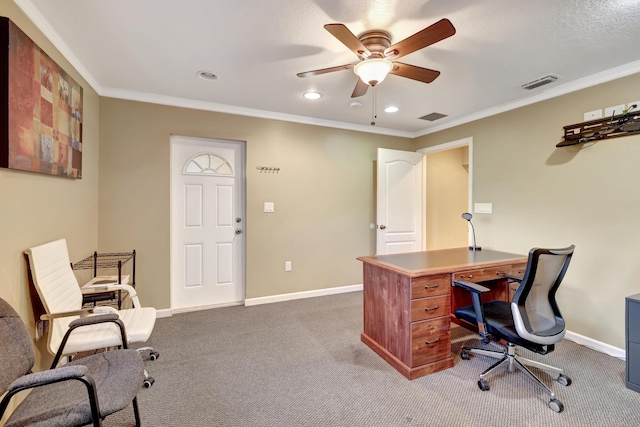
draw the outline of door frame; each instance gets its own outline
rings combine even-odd
[[[417,152],[423,153],[425,157],[429,154],[458,148],[468,146],[469,165],[468,168],[468,212],[473,213],[473,157],[473,136],[464,138],[437,145],[420,149]],[[428,163],[425,158],[424,166],[425,168],[425,193],[424,212],[426,212],[426,206],[427,202],[426,193],[427,189],[426,180],[426,168],[428,167]],[[471,245],[473,237],[472,236],[471,229],[469,227],[468,236],[468,244]],[[425,223],[424,232],[424,241],[426,245],[426,236],[427,228]],[[424,219],[426,222],[426,217]]]
[[[214,308],[219,308],[231,306],[244,305],[246,298],[246,270],[247,222],[246,218],[247,204],[246,178],[247,156],[246,141],[222,139],[223,138],[203,137],[198,137],[175,134],[171,134],[169,139],[170,147],[170,168],[169,191],[170,196],[169,211],[170,222],[169,251],[170,263],[169,267],[170,293],[170,309],[172,314],[204,310]],[[241,243],[240,251],[240,266],[241,300],[238,302],[209,305],[190,308],[173,308],[173,268],[176,261],[173,257],[173,242],[174,228],[173,205],[175,196],[173,192],[173,171],[174,149],[173,138],[179,138],[196,141],[205,142],[212,142],[237,145],[240,149],[239,154],[242,170],[239,175],[240,179],[239,186],[243,224],[242,228],[244,236]]]

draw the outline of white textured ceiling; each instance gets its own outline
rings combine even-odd
[[[101,95],[139,100],[407,136],[415,136],[596,83],[640,71],[640,0],[248,0],[14,0]],[[371,127],[373,91],[358,99],[364,104],[360,109],[349,107],[356,77],[351,70],[299,79],[295,73],[357,62],[357,57],[322,27],[329,23],[343,23],[356,35],[373,28],[389,31],[395,43],[444,18],[448,18],[458,31],[454,36],[404,57],[402,62],[441,71],[441,75],[430,85],[391,75],[377,87],[378,125]],[[556,82],[531,91],[523,90],[520,85],[551,73],[564,77]],[[312,102],[301,98],[304,92],[313,89],[323,93],[322,99]],[[449,115],[433,123],[417,119],[434,111]],[[195,76],[198,70],[209,70],[220,78],[207,82]],[[392,115],[381,110],[391,104],[401,109]],[[575,117],[581,120],[582,110]]]

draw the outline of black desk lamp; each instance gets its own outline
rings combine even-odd
[[[474,227],[471,220],[472,220],[472,214],[467,212],[466,212],[462,214],[462,218],[468,221],[471,226],[473,235],[473,246],[469,246],[469,250],[478,251],[482,248],[476,245],[476,240]]]

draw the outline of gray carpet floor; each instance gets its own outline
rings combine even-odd
[[[565,388],[546,374],[537,371],[565,405],[564,412],[557,414],[547,407],[548,398],[520,373],[510,373],[505,369],[489,378],[491,390],[483,393],[477,386],[477,376],[494,361],[475,355],[468,361],[459,359],[460,346],[480,344],[478,336],[460,327],[453,327],[452,335],[453,368],[411,381],[406,379],[359,341],[362,328],[362,293],[344,294],[250,307],[233,307],[176,315],[158,320],[150,342],[162,354],[156,362],[146,361],[146,367],[157,382],[149,389],[142,389],[138,395],[143,426],[248,426],[265,427],[304,426],[313,427],[471,426],[640,426],[640,394],[625,388],[625,363],[620,360],[565,340],[558,344],[554,352],[544,356],[520,352],[524,356],[562,367],[574,383]],[[106,418],[104,425],[108,427],[133,425],[133,411],[129,408]]]

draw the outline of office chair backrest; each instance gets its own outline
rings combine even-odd
[[[66,240],[62,239],[31,248],[26,251],[34,285],[46,311],[50,314],[78,310],[82,308],[82,293],[70,264]],[[54,320],[49,339],[50,343],[60,343],[68,328],[68,324],[78,317],[66,317]],[[55,355],[57,347],[52,351]]]
[[[35,354],[28,331],[21,319],[12,307],[5,301],[0,298],[0,396],[12,382],[30,372],[35,362]]]
[[[535,248],[530,251],[526,271],[520,286],[513,299],[511,307],[516,329],[520,336],[532,342],[544,345],[553,344],[561,340],[565,333],[565,324],[555,299],[555,294],[566,272],[574,250],[574,245],[566,248],[558,249],[545,249]]]

